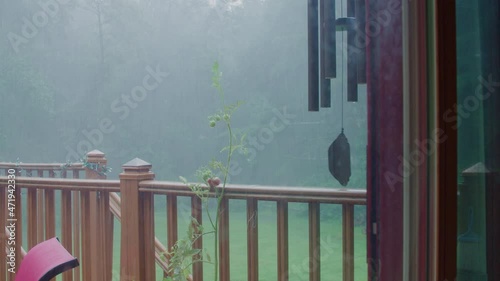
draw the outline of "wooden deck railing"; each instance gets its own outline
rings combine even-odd
[[[120,270],[120,281],[161,280],[162,276],[156,276],[156,265],[166,272],[168,265],[163,256],[177,241],[178,213],[177,198],[182,197],[191,197],[191,215],[202,223],[202,202],[186,185],[176,182],[155,181],[150,164],[137,158],[125,164],[119,180],[107,180],[93,168],[107,164],[104,154],[96,150],[87,154],[87,162],[91,165],[76,164],[69,166],[58,164],[28,164],[0,163],[0,202],[6,203],[8,195],[8,169],[16,169],[15,209],[13,215],[16,219],[16,266],[18,267],[26,251],[38,243],[56,235],[55,191],[60,191],[60,215],[61,243],[79,259],[81,267],[63,275],[63,281],[103,280],[118,280],[116,274],[112,273],[114,217],[121,221]],[[246,200],[247,222],[247,264],[249,281],[259,280],[258,227],[258,201],[273,201],[277,203],[277,272],[279,281],[288,280],[289,273],[288,214],[288,202],[307,202],[309,210],[309,281],[320,281],[320,216],[319,207],[321,203],[342,205],[343,249],[343,281],[354,281],[354,206],[366,204],[366,192],[362,190],[236,185],[226,186],[219,228],[220,281],[230,281],[229,202],[235,199]],[[155,237],[154,196],[166,196],[167,232],[167,248]],[[10,234],[6,228],[10,211],[0,203],[0,226],[5,232],[1,231],[0,248],[8,250],[8,238]],[[27,212],[27,245],[22,246],[22,212]],[[203,280],[203,263],[194,263],[193,268],[193,280]],[[0,263],[0,280],[14,280],[14,274],[1,275],[10,267],[5,263]],[[204,248],[200,239],[196,241],[196,248]]]

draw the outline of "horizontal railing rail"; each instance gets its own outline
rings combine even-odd
[[[74,191],[90,191],[113,192],[120,192],[120,182],[117,180],[104,180],[82,179],[51,178],[29,177],[16,177],[16,184],[23,188],[30,189],[61,190]],[[0,181],[5,185],[7,182],[8,178],[4,176],[0,176]]]
[[[14,168],[26,170],[51,170],[55,171],[66,170],[84,170],[84,166],[83,163],[73,163],[69,164],[61,163],[34,163],[12,162],[0,162],[0,169],[12,169]]]
[[[229,199],[248,199],[250,198],[267,201],[275,201],[284,200],[290,202],[312,202],[338,204],[348,203],[358,205],[366,205],[366,191],[359,189],[344,189],[305,187],[273,186],[251,185],[236,185],[228,184],[224,190],[224,196]],[[139,185],[139,191],[144,192],[151,192],[157,194],[172,194],[180,196],[193,196],[194,194],[186,184],[180,182],[158,181],[141,181]],[[213,196],[213,191],[209,193]],[[220,186],[215,188],[221,189]]]

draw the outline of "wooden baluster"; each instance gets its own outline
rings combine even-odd
[[[67,190],[62,190],[61,195],[61,244],[65,247],[68,252],[73,253],[73,247],[72,249],[73,244],[72,235],[72,202],[71,191]],[[73,281],[73,271],[70,270],[63,273],[63,281]]]
[[[148,193],[144,194],[140,194],[139,189],[139,181],[150,180],[154,179],[154,175],[150,170],[152,165],[142,160],[137,158],[130,161],[122,166],[124,172],[120,174],[121,208],[122,229],[121,246],[121,256],[120,260],[121,264],[121,281],[155,280],[155,268],[154,259],[155,255],[154,240],[154,214],[152,198],[154,194]]]
[[[105,259],[105,263],[104,280],[109,281],[107,280],[112,280],[113,270],[113,248],[114,240],[113,242],[114,226],[114,216],[110,209],[110,196],[109,192],[104,192],[102,195],[102,208],[104,215],[103,228],[104,232],[102,233],[104,246],[103,247]]]
[[[50,239],[56,236],[55,231],[55,191],[53,190],[49,189],[45,190],[45,221],[46,225],[45,226],[45,235],[46,239]],[[55,173],[53,169],[49,170],[49,178],[55,178]],[[55,278],[52,278],[51,281],[56,281]]]
[[[37,189],[33,188],[29,188],[27,192],[27,230],[28,250],[30,249],[38,243],[37,240]],[[32,170],[28,169],[26,173],[30,178],[32,175]]]
[[[343,251],[343,281],[354,281],[354,206],[350,204],[342,204],[342,219]]]
[[[178,239],[178,215],[177,200],[177,196],[173,195],[167,195],[167,251],[171,251]],[[167,272],[164,272],[164,277],[167,277]],[[167,255],[167,259],[170,260],[171,257]]]
[[[288,255],[289,257],[288,248],[288,202],[279,200],[277,203],[277,237],[278,265],[278,281],[288,281],[289,270]]]
[[[82,273],[82,280],[91,280],[91,266],[90,261],[91,257],[90,234],[90,193],[87,191],[82,191],[80,194],[80,199],[81,221],[81,261],[80,265]]]
[[[319,203],[309,203],[309,281],[320,281],[321,277],[320,272],[321,265],[320,256],[320,207]]]
[[[39,243],[44,241],[45,239],[45,227],[44,206],[44,200],[45,190],[43,189],[37,189],[37,221],[37,242]],[[38,169],[37,172],[37,176],[39,177],[43,177],[44,172],[42,169]]]
[[[81,244],[80,235],[81,237],[80,218],[81,220],[80,203],[80,191],[73,191],[73,200],[72,205],[73,203],[73,254],[80,262],[82,261],[81,256],[81,249],[80,251]],[[74,281],[80,281],[81,273],[80,266],[73,269],[74,275]],[[72,170],[73,178],[78,180],[79,176],[79,170]]]
[[[45,191],[45,238],[48,239],[52,238],[56,236],[55,231],[55,191],[53,190],[48,189],[46,190]],[[55,174],[53,170],[49,170],[49,177],[54,179],[55,175]]]
[[[143,258],[144,264],[144,274],[140,274],[144,276],[142,280],[156,280],[156,273],[155,250],[155,240],[154,213],[154,194],[150,192],[145,192],[143,193],[139,193],[139,213],[142,218],[140,219],[142,223],[139,233],[140,245],[142,249],[141,254]]]
[[[37,211],[38,207],[37,204],[37,193],[39,191],[35,188],[29,188],[27,192],[27,226],[28,250],[30,249],[38,243],[37,239],[38,225],[38,218]]]
[[[255,199],[247,199],[247,253],[248,275],[248,281],[258,281],[259,274],[258,265],[258,201]]]
[[[201,199],[197,196],[193,196],[191,200],[191,216],[200,224],[202,224],[202,220],[203,212],[202,203]],[[199,281],[203,281],[203,265],[202,261],[197,263],[193,264],[192,268],[193,276],[193,280]],[[203,239],[201,238],[199,239],[198,239],[193,243],[193,247],[197,249],[203,249]],[[198,259],[196,258],[203,258],[199,255],[192,258]]]
[[[219,228],[218,232],[219,234],[219,263],[220,281],[230,281],[230,253],[229,249],[230,245],[229,234],[229,200],[226,198],[222,198],[221,201],[219,224]]]

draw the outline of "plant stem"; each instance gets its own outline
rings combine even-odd
[[[214,240],[215,249],[214,276],[214,281],[218,281],[218,266],[219,262],[218,245],[218,241],[219,235],[218,231],[221,205],[227,181],[229,170],[233,149],[232,150],[233,142],[233,138],[231,126],[230,121],[226,121],[227,126],[229,134],[229,148],[227,161],[226,168],[224,172],[224,178],[222,188],[219,194],[217,196],[217,191],[215,191],[217,199],[216,219],[215,226],[215,236]]]

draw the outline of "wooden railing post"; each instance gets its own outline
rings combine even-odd
[[[83,280],[91,280],[102,281],[106,280],[107,272],[111,272],[111,262],[108,266],[107,256],[109,251],[112,251],[112,245],[107,245],[105,237],[112,231],[112,215],[109,209],[109,194],[102,192],[82,192],[81,196],[82,220],[82,258]],[[102,152],[98,150],[94,150],[86,154],[86,160],[85,175],[86,179],[105,179],[106,175],[102,170],[107,164],[107,160]],[[83,266],[85,262],[88,266]]]
[[[124,171],[120,175],[120,183],[122,219],[121,232],[121,274],[120,281],[137,281],[156,280],[155,278],[154,217],[153,194],[148,192],[139,193],[139,183],[144,180],[150,180],[154,179],[154,175],[151,171],[151,164],[137,158],[135,158],[122,166]]]

